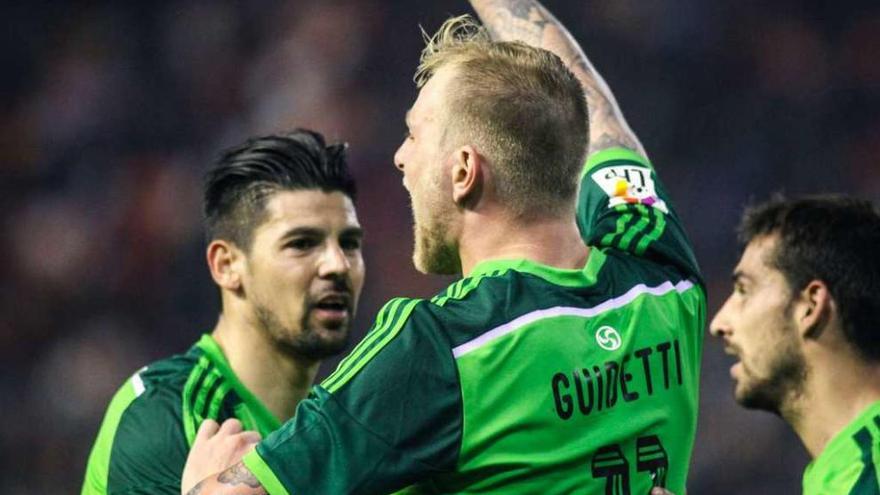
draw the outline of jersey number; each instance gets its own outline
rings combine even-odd
[[[606,478],[605,495],[631,495],[630,482],[630,463],[624,455],[619,444],[611,444],[598,449],[593,457],[591,469],[593,478]],[[668,464],[667,454],[656,434],[637,438],[636,445],[636,471],[650,473],[653,487],[665,487]]]

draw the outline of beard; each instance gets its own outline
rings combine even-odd
[[[457,248],[446,242],[444,229],[431,228],[416,222],[414,229],[415,246],[414,247],[413,262],[417,270],[426,274],[449,275],[456,275],[461,273],[461,264]]]
[[[457,275],[461,273],[461,263],[457,244],[448,240],[452,229],[450,219],[454,217],[451,204],[445,204],[442,191],[448,190],[439,179],[434,185],[431,195],[422,204],[427,206],[423,208],[416,208],[416,203],[413,199],[412,208],[414,223],[414,239],[413,262],[416,269],[424,274],[449,275]]]
[[[783,413],[796,397],[800,396],[803,392],[808,373],[808,366],[802,351],[797,344],[795,335],[797,330],[793,326],[782,329],[788,336],[785,341],[780,343],[773,360],[769,362],[767,375],[759,378],[752,376],[743,362],[744,377],[742,383],[738,384],[735,394],[736,401],[743,407],[767,411],[779,415]]]
[[[326,335],[321,331],[312,327],[310,320],[311,313],[310,304],[306,301],[303,308],[299,333],[281,323],[277,314],[261,304],[255,304],[255,315],[261,328],[265,330],[274,345],[283,352],[295,357],[315,361],[319,361],[339,354],[347,347],[349,340],[349,334],[350,320],[336,328],[330,329],[330,335]]]

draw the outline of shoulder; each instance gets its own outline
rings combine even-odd
[[[809,495],[829,493],[878,493],[880,489],[880,444],[880,402],[878,402],[829,441],[822,453],[809,464],[804,473],[803,482],[804,494]]]
[[[393,298],[378,311],[374,325],[357,346],[339,364],[334,372],[321,382],[320,387],[334,395],[343,390],[359,390],[365,386],[367,391],[376,385],[386,388],[426,370],[431,370],[432,378],[455,384],[456,379],[452,362],[451,346],[446,335],[445,324],[430,301],[423,299]]]
[[[456,281],[430,299],[394,298],[384,305],[377,315],[376,322],[358,347],[362,347],[366,343],[374,345],[382,341],[400,337],[405,339],[424,338],[451,343],[455,337],[449,333],[461,328],[484,327],[496,320],[503,321],[513,298],[526,305],[531,304],[530,294],[540,290],[537,286],[547,285],[539,279],[508,269],[498,269]]]
[[[200,355],[197,351],[191,351],[185,354],[177,355],[151,363],[134,374],[122,387],[114,400],[121,396],[130,398],[129,402],[120,412],[114,442],[115,450],[135,452],[161,450],[182,440],[182,397],[187,383],[197,366]]]
[[[133,396],[122,417],[137,417],[141,415],[149,416],[154,415],[164,418],[168,416],[179,416],[182,395],[188,381],[196,370],[201,354],[198,350],[192,350],[184,354],[175,355],[149,364],[132,375],[116,395],[124,394],[127,388]]]
[[[139,486],[157,486],[162,483],[173,483],[182,468],[187,448],[180,419],[182,383],[198,358],[192,351],[184,355],[178,355],[152,363],[133,374],[117,391],[109,405],[89,459],[86,477],[86,486],[91,488],[93,493],[118,493]]]
[[[452,348],[459,346],[535,313],[561,306],[579,306],[583,304],[584,293],[594,291],[587,274],[580,270],[556,270],[524,260],[506,262],[498,262],[497,268],[484,271],[477,276],[465,278],[455,283],[432,299],[426,309],[438,320]]]
[[[615,148],[602,151],[590,157],[583,169],[577,207],[577,222],[583,238],[588,244],[605,248],[610,248],[629,253],[652,263],[671,266],[697,280],[703,280],[692,246],[668,192],[650,162],[631,150]]]

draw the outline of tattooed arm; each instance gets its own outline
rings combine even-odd
[[[186,495],[267,495],[267,491],[262,486],[253,474],[245,467],[243,463],[239,463],[214,476],[210,477],[200,482],[189,491]]]
[[[589,155],[610,147],[622,147],[634,150],[647,158],[644,148],[626,122],[609,87],[587,58],[582,49],[562,24],[538,2],[533,0],[471,0],[471,4],[494,39],[500,41],[520,41],[549,50],[559,56],[582,83],[587,99],[589,114]]]

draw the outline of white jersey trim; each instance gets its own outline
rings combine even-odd
[[[135,395],[135,398],[139,397],[145,390],[145,385],[142,378],[141,378],[140,374],[148,368],[144,367],[132,376],[131,381]]]
[[[568,307],[560,306],[533,311],[495,328],[474,339],[453,348],[453,355],[457,359],[485,345],[498,338],[536,321],[543,319],[564,316],[591,317],[624,306],[643,294],[661,296],[672,291],[682,293],[694,287],[693,282],[686,280],[673,284],[670,280],[651,288],[642,283],[635,286],[622,295],[605,301],[591,308]]]

